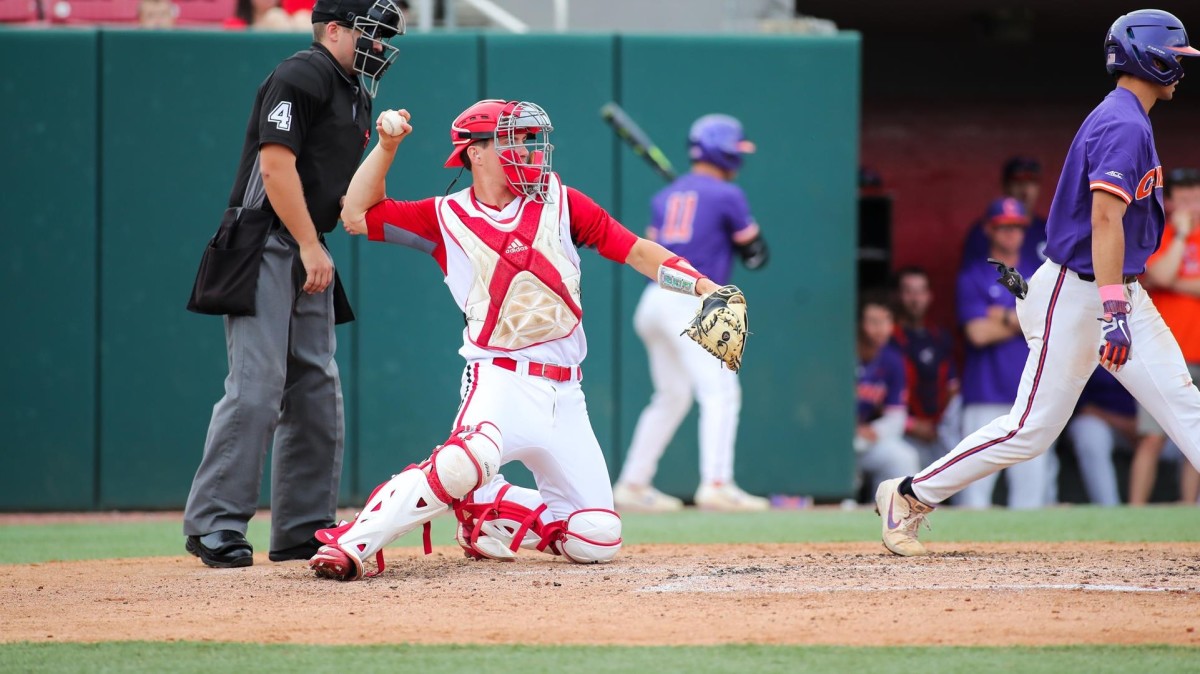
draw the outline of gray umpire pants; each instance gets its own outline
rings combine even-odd
[[[225,317],[229,373],[225,381],[225,396],[214,406],[202,460],[193,481],[184,515],[184,535],[201,535],[220,530],[244,531],[258,504],[265,456],[273,441],[271,493],[271,550],[282,550],[308,541],[317,529],[333,523],[340,481],[344,444],[343,400],[335,354],[333,284],[320,294],[309,295],[298,288],[293,276],[293,264],[299,254],[298,245],[282,227],[269,235],[256,288],[256,316]]]

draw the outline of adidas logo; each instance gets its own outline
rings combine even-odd
[[[527,246],[518,240],[514,239],[510,243],[505,250],[503,254],[509,255],[514,254],[528,250],[528,246]]]

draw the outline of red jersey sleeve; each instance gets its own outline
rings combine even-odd
[[[570,215],[570,227],[572,239],[576,245],[595,248],[603,257],[623,265],[638,237],[616,220],[589,197],[573,188],[566,187],[567,198]]]
[[[437,215],[435,198],[430,197],[419,201],[399,201],[386,199],[371,207],[366,213],[367,231],[368,239],[372,241],[380,241],[402,245],[431,254],[445,273],[446,269],[446,255]]]

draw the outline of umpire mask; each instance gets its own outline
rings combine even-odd
[[[377,0],[370,7],[365,16],[354,16],[353,28],[361,33],[356,42],[354,66],[364,88],[373,99],[376,95],[380,79],[397,57],[399,52],[398,48],[388,43],[392,38],[405,33],[405,25],[403,13],[394,0]]]

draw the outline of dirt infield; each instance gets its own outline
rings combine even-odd
[[[412,548],[388,550],[389,568],[379,577],[355,583],[315,580],[302,562],[272,564],[261,554],[250,569],[213,570],[188,556],[3,566],[0,602],[5,608],[1,641],[195,640],[330,644],[389,643],[488,643],[661,645],[734,643],[884,645],[1200,644],[1200,543],[933,544],[933,557],[906,560],[885,553],[879,544],[630,545],[613,565],[581,567],[539,554],[527,554],[514,563],[470,562],[455,548],[437,548],[429,558]]]

